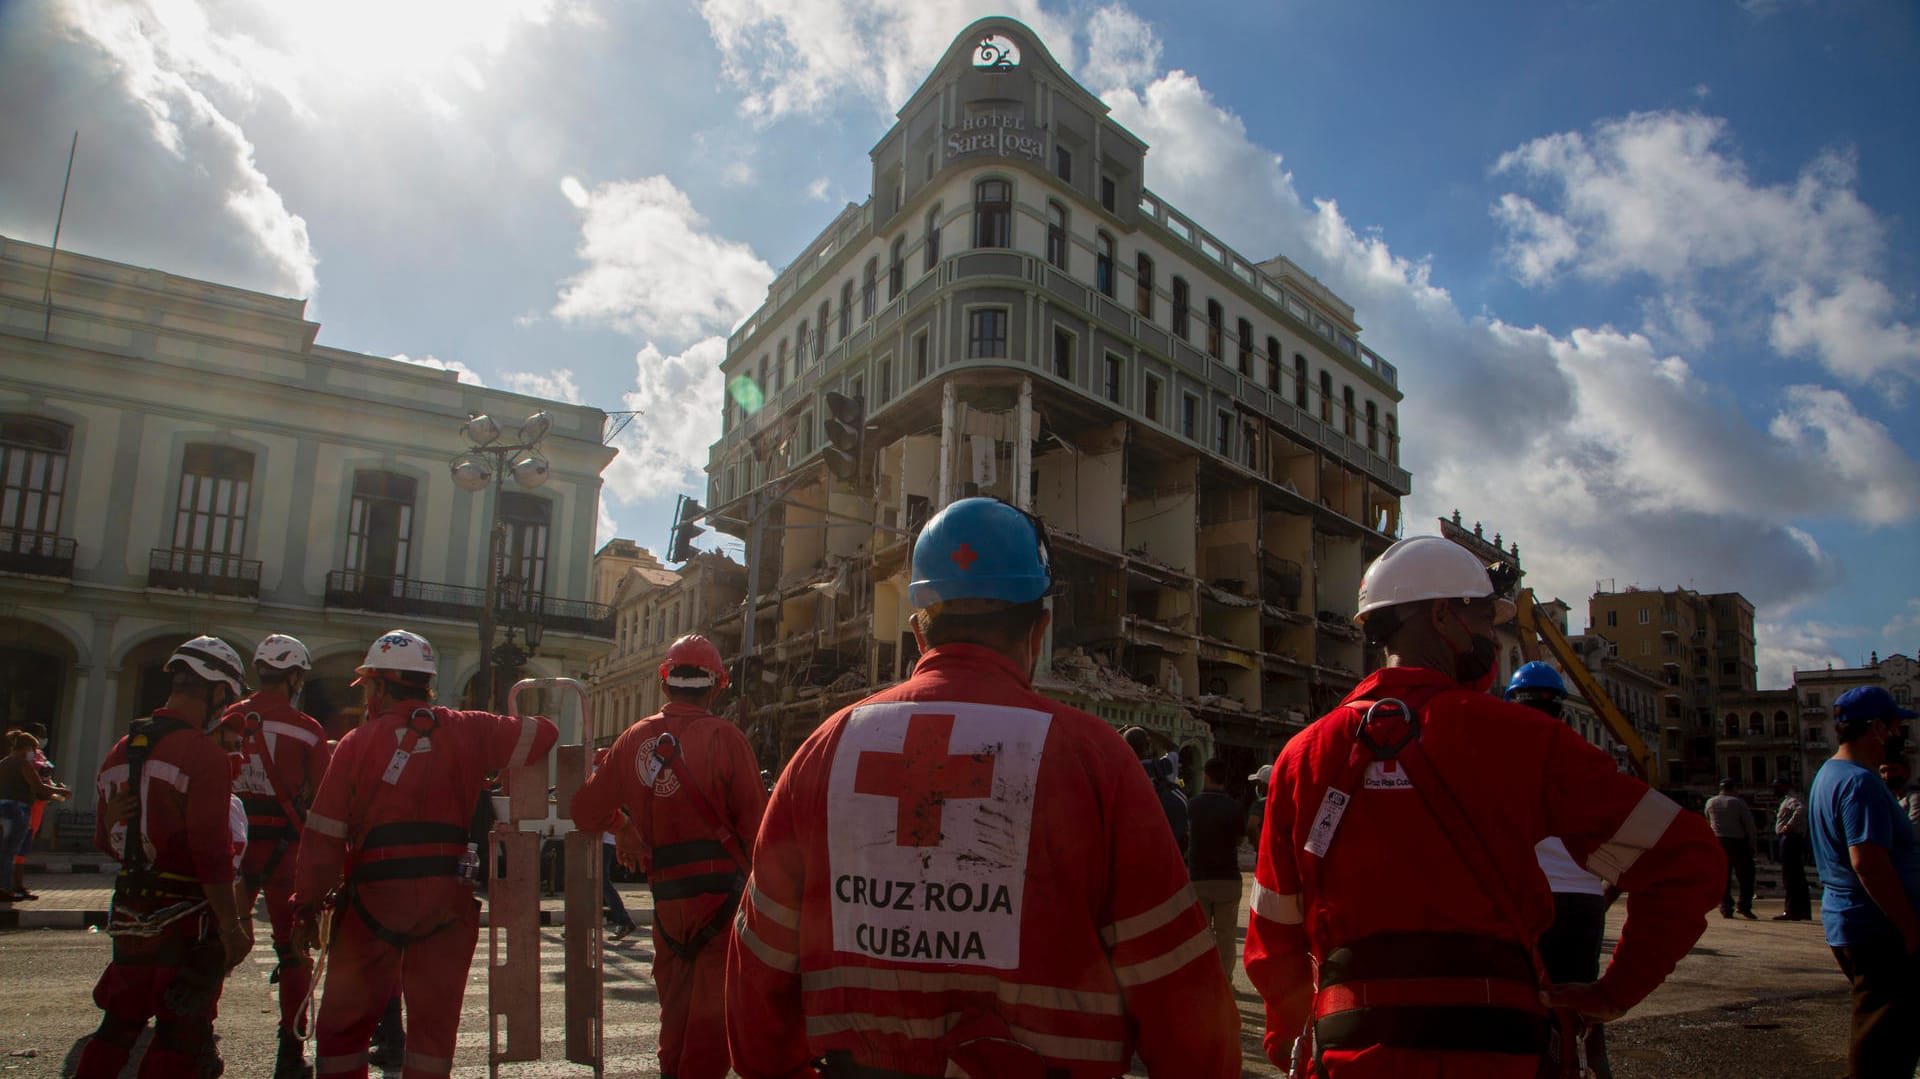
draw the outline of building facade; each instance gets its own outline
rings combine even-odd
[[[608,746],[625,729],[663,707],[659,668],[670,645],[681,635],[698,632],[712,638],[725,656],[738,652],[738,611],[745,594],[745,568],[718,553],[702,552],[676,570],[665,568],[653,554],[630,540],[614,539],[595,556],[596,600],[611,607],[615,628],[612,648],[589,667],[591,722],[589,736],[595,745]],[[731,630],[714,627],[721,612],[732,612]]]
[[[322,346],[301,302],[63,252],[49,264],[49,249],[0,238],[0,644],[0,719],[48,722],[61,780],[81,787],[128,722],[165,700],[162,664],[174,646],[197,633],[217,634],[247,656],[268,633],[292,633],[308,644],[317,666],[302,703],[325,719],[351,707],[348,681],[374,637],[397,625],[423,633],[440,651],[440,697],[458,700],[480,666],[476,622],[483,610],[491,531],[499,522],[503,573],[524,599],[496,608],[521,633],[530,617],[545,631],[527,674],[576,674],[603,651],[612,628],[606,609],[587,601],[600,474],[614,454],[601,443],[601,411],[458,383],[455,374]],[[448,471],[469,416],[486,412],[511,427],[543,410],[553,425],[539,449],[550,464],[544,484],[463,492]]]
[[[846,210],[772,282],[767,300],[728,340],[723,436],[710,450],[707,505],[747,542],[755,576],[748,670],[772,670],[781,700],[753,692],[748,723],[762,753],[781,760],[832,709],[905,675],[914,659],[906,599],[907,536],[942,505],[971,494],[994,495],[1038,514],[1050,527],[1057,583],[1052,638],[1037,684],[1120,725],[1140,723],[1180,750],[1195,788],[1200,759],[1217,749],[1243,774],[1354,684],[1367,664],[1351,618],[1362,568],[1400,533],[1400,502],[1411,482],[1399,459],[1397,370],[1361,344],[1354,309],[1284,258],[1249,260],[1142,186],[1147,147],[1061,69],[1027,27],[996,17],[962,33],[872,150],[872,197]],[[837,475],[827,468],[830,393],[858,402],[859,458]],[[783,699],[797,686],[821,687],[819,695]]]
[[[1866,686],[1884,687],[1902,707],[1915,708],[1914,702],[1920,699],[1920,665],[1912,658],[1897,653],[1884,658],[1874,654],[1866,665],[1855,667],[1795,670],[1793,688],[1799,719],[1799,756],[1801,773],[1809,782],[1815,771],[1837,749],[1832,708],[1834,700],[1850,689]],[[1911,721],[1902,721],[1903,740],[1899,748],[1911,767],[1920,767],[1920,753],[1916,746]]]

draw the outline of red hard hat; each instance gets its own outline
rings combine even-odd
[[[718,648],[705,635],[691,634],[680,638],[671,645],[659,669],[660,676],[664,684],[671,688],[708,688],[725,689],[730,680]],[[710,673],[711,680],[699,681],[686,677],[676,677],[671,674],[674,668],[693,667]]]

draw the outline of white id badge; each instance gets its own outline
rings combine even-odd
[[[1304,846],[1305,851],[1324,859],[1350,800],[1350,796],[1330,786],[1325,792]]]
[[[382,778],[385,783],[396,784],[410,758],[410,753],[402,749],[396,751],[385,771]]]
[[[663,763],[657,755],[649,754],[646,763],[642,778],[645,786],[653,788],[661,770]]]

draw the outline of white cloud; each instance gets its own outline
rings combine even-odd
[[[1534,183],[1548,195],[1551,209],[1515,192],[1501,196],[1492,211],[1508,233],[1505,254],[1518,281],[1533,286],[1547,285],[1564,275],[1608,283],[1644,277],[1658,298],[1648,304],[1649,328],[1698,345],[1701,312],[1714,312],[1755,338],[1766,334],[1783,355],[1809,354],[1840,377],[1861,382],[1886,374],[1920,378],[1920,330],[1901,320],[1893,294],[1878,278],[1885,255],[1886,227],[1855,193],[1856,168],[1850,152],[1830,149],[1811,160],[1790,183],[1764,184],[1749,176],[1725,120],[1696,113],[1660,112],[1601,121],[1589,133],[1563,132],[1535,139],[1501,156],[1493,171]]]
[[[504,375],[502,380],[506,387],[514,392],[545,399],[573,404],[583,404],[584,400],[570,369],[555,369],[548,372],[511,372]]]
[[[791,114],[818,114],[846,106],[850,97],[889,112],[904,103],[954,39],[957,30],[986,15],[1004,15],[1023,21],[1044,41],[1071,42],[1072,24],[1041,9],[1038,0],[1009,0],[991,5],[977,0],[700,0],[698,7],[721,54],[723,75],[745,95],[740,110],[748,116],[770,121]]]
[[[1725,390],[1702,379],[1686,360],[1641,335],[1602,327],[1556,333],[1463,314],[1450,294],[1432,281],[1429,264],[1395,255],[1383,238],[1354,229],[1330,199],[1304,204],[1279,156],[1249,141],[1242,121],[1213,101],[1193,76],[1173,71],[1141,89],[1106,94],[1115,118],[1151,144],[1147,180],[1154,190],[1249,255],[1283,252],[1360,310],[1371,346],[1400,366],[1404,461],[1415,476],[1416,493],[1407,501],[1408,533],[1432,531],[1431,519],[1457,508],[1526,545],[1529,580],[1543,593],[1579,601],[1600,578],[1622,577],[1710,591],[1739,590],[1765,609],[1802,602],[1839,581],[1840,567],[1795,520],[1846,518],[1877,524],[1912,520],[1920,511],[1920,466],[1837,391],[1816,387],[1792,387],[1774,401],[1772,421],[1757,427]],[[1671,321],[1710,333],[1705,315],[1675,305]],[[1537,263],[1543,270],[1564,260],[1549,248]],[[1682,252],[1675,273],[1698,256]]]
[[[1886,638],[1891,639],[1920,634],[1920,598],[1907,600],[1906,607],[1896,614],[1882,629],[1881,633]]]
[[[1823,669],[1829,666],[1847,666],[1846,662],[1830,642],[1830,638],[1837,635],[1851,635],[1850,631],[1814,623],[1789,623],[1757,619],[1755,629],[1756,644],[1757,686],[1761,689],[1781,689],[1793,685],[1793,671]]]
[[[709,446],[719,438],[723,381],[719,364],[725,353],[726,338],[714,336],[699,341],[680,354],[668,356],[650,342],[636,356],[635,388],[624,395],[625,408],[640,413],[614,442],[620,453],[603,474],[608,489],[624,503],[702,485]]]
[[[1080,80],[1097,91],[1137,87],[1146,84],[1158,74],[1163,48],[1150,24],[1122,5],[1110,5],[1097,10],[1088,18],[1088,56],[1079,73]]]
[[[406,354],[395,354],[391,358],[397,361],[436,370],[456,372],[457,381],[477,386],[486,385],[481,377],[462,361],[446,361],[430,355],[415,358]]]
[[[829,197],[829,180],[825,177],[818,177],[806,187],[807,197],[814,201],[826,202]]]
[[[731,187],[741,187],[751,184],[755,178],[755,171],[751,162],[744,160],[738,160],[727,165],[722,169],[721,176],[722,183]]]
[[[618,535],[618,525],[608,508],[604,490],[597,500],[596,531],[596,551]]]
[[[603,184],[588,190],[570,177],[562,181],[563,191],[582,212],[582,236],[577,252],[588,265],[566,282],[551,313],[567,321],[605,324],[639,336],[683,343],[731,327],[763,301],[773,270],[746,245],[726,240],[705,231],[708,223],[694,208],[688,197],[663,175]],[[584,194],[584,204],[573,196]]]

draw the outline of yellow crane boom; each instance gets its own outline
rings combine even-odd
[[[1592,706],[1620,744],[1626,749],[1629,760],[1639,778],[1651,781],[1651,752],[1627,718],[1611,700],[1556,625],[1551,620],[1537,616],[1531,589],[1521,588],[1515,593],[1516,623],[1521,632],[1522,648],[1528,660],[1537,659],[1541,643],[1558,661],[1565,676],[1572,681],[1582,697]]]

